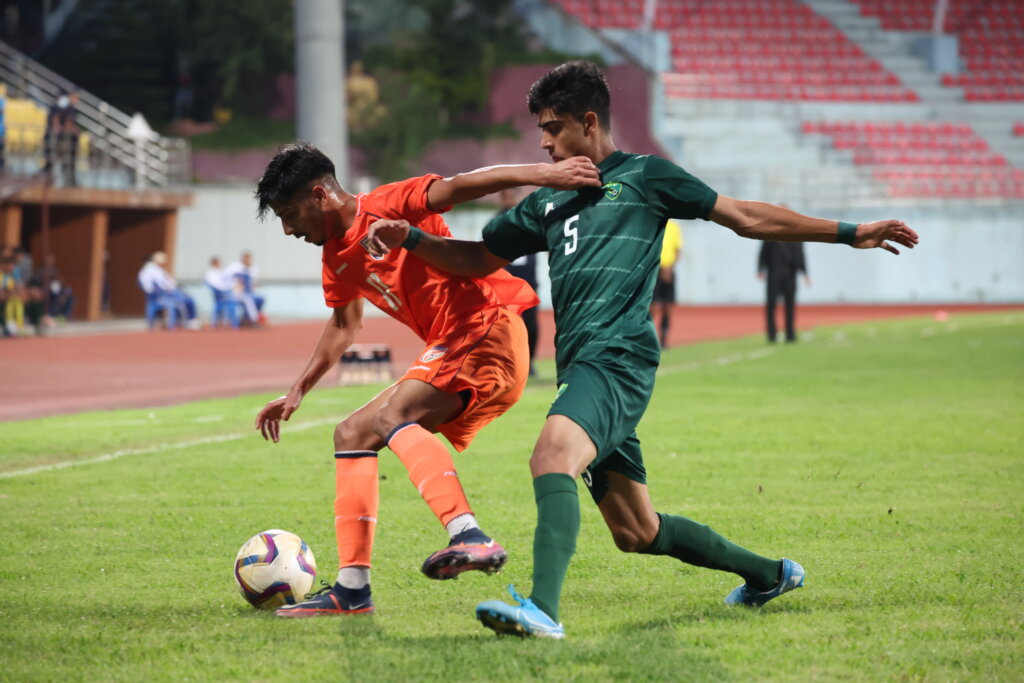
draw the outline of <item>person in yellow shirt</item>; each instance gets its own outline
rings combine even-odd
[[[683,247],[683,240],[680,227],[674,220],[668,220],[665,227],[661,253],[660,268],[652,299],[652,318],[655,317],[656,309],[660,309],[659,339],[662,349],[668,348],[668,338],[672,314],[675,303],[675,277],[674,268]]]
[[[18,285],[14,272],[15,266],[13,257],[9,257],[5,251],[0,251],[0,334],[4,337],[13,337],[18,328],[18,319],[21,303]]]

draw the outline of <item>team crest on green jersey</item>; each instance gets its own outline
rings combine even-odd
[[[604,197],[610,200],[615,200],[621,195],[622,187],[621,182],[611,182],[603,185]]]

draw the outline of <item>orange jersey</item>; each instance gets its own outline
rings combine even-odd
[[[451,233],[442,218],[427,206],[427,190],[440,176],[432,174],[382,186],[368,193],[358,195],[356,216],[352,225],[343,237],[328,241],[323,248],[323,266],[322,277],[325,300],[329,307],[336,308],[362,297],[410,328],[424,341],[439,339],[470,322],[474,313],[501,307],[517,314],[539,303],[536,294],[526,282],[501,270],[482,278],[465,278],[436,269],[404,249],[393,249],[385,257],[378,259],[371,256],[366,245],[369,226],[378,219],[404,219],[428,233],[448,237]]]

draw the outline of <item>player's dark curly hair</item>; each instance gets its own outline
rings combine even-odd
[[[257,185],[254,195],[258,202],[257,216],[262,219],[272,204],[288,201],[298,192],[314,182],[328,176],[337,185],[334,162],[312,144],[301,142],[285,146],[271,159]]]
[[[596,64],[585,61],[571,61],[558,66],[537,80],[531,87],[528,94],[528,106],[531,114],[536,115],[545,109],[550,109],[560,115],[571,115],[581,122],[588,111],[593,111],[597,115],[599,124],[604,130],[610,130],[610,92],[605,76]]]

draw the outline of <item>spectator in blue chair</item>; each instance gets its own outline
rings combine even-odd
[[[152,327],[154,314],[160,310],[166,311],[167,319],[167,328],[174,328],[178,319],[184,319],[186,328],[199,329],[199,322],[196,316],[196,309],[194,300],[179,288],[175,280],[164,267],[167,260],[166,254],[160,250],[153,253],[139,273],[138,278],[139,285],[147,295],[147,317]]]
[[[244,307],[247,324],[256,325],[264,323],[265,319],[261,311],[266,298],[254,291],[255,284],[257,277],[257,269],[253,262],[252,252],[246,251],[241,254],[240,260],[232,264],[225,271],[236,280],[240,287],[240,298]]]
[[[212,324],[218,327],[221,323],[226,322],[236,329],[240,326],[239,309],[242,305],[237,281],[222,268],[220,258],[214,255],[210,261],[204,280],[212,292],[214,300],[214,307],[212,319]]]

